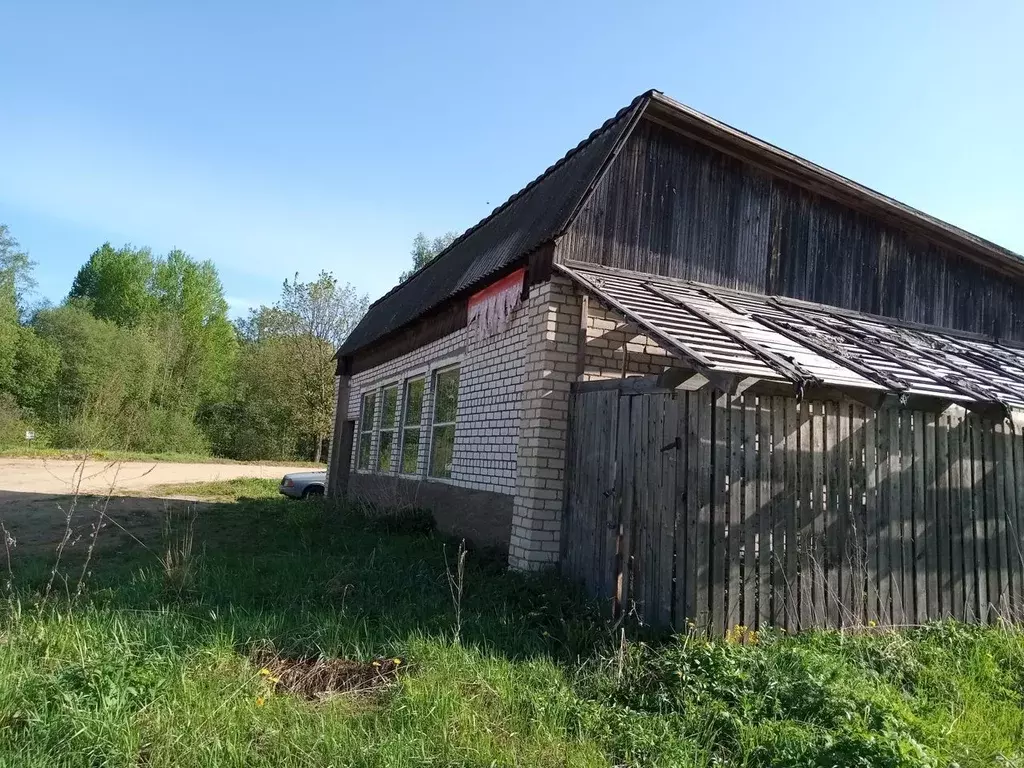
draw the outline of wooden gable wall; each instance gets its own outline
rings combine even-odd
[[[559,257],[770,294],[777,294],[899,319],[1024,341],[1024,279],[1010,277],[963,254],[934,244],[925,237],[813,193],[651,121],[641,121],[560,243]]]

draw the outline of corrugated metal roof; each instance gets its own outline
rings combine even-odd
[[[912,329],[876,318],[791,300],[746,293],[571,261],[557,267],[577,282],[702,372],[789,382],[800,388],[809,384],[940,398],[953,401],[1024,407],[1024,353],[1020,349],[959,337],[941,330]]]
[[[450,298],[470,289],[560,235],[625,136],[632,122],[642,111],[649,96],[649,92],[638,97],[527,186],[458,238],[434,260],[373,304],[338,352],[338,357],[350,354],[408,323]]]

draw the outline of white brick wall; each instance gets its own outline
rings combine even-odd
[[[433,371],[456,364],[460,367],[459,397],[451,478],[437,481],[475,489],[514,495],[516,486],[516,463],[527,312],[521,306],[514,314],[510,328],[504,332],[478,342],[469,329],[462,329],[391,361],[351,377],[348,416],[357,422],[352,468],[354,472],[358,456],[362,395],[369,391],[377,391],[376,420],[370,465],[376,468],[381,408],[381,387],[393,384],[399,384],[399,414],[404,413],[404,381],[409,378],[425,374],[424,404],[418,475],[426,477],[433,410]]]
[[[634,325],[617,312],[606,308],[593,299],[589,303],[584,379],[588,381],[604,379],[621,378],[623,374],[623,356],[626,356],[626,375],[644,375],[659,374],[666,369],[683,365],[682,361],[668,354],[656,341],[645,335]]]

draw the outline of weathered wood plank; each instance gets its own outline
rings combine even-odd
[[[839,407],[837,402],[825,402],[826,435],[825,462],[826,467],[825,522],[826,543],[825,548],[825,565],[827,596],[826,609],[827,624],[831,627],[840,627],[842,622],[842,600],[839,576],[841,565],[841,521],[840,484]]]
[[[913,451],[912,411],[902,411],[899,418],[900,430],[900,489],[901,555],[900,563],[902,579],[900,583],[900,590],[903,602],[903,624],[912,624],[915,620],[914,604],[915,596],[913,574]]]
[[[988,621],[994,621],[998,615],[1000,598],[999,533],[998,520],[1001,509],[997,509],[996,477],[995,473],[996,461],[994,453],[995,449],[994,430],[991,421],[985,420],[979,423],[983,447],[982,474],[984,485],[984,544],[988,615]]]
[[[812,433],[811,404],[805,400],[799,406],[799,451],[798,460],[799,482],[798,564],[799,570],[799,629],[807,629],[813,625],[813,559],[812,555],[813,537],[814,496],[813,492]]]
[[[837,404],[838,433],[837,450],[838,467],[836,495],[837,499],[836,513],[837,577],[839,601],[839,620],[841,625],[849,625],[858,623],[855,618],[852,604],[853,598],[852,582],[854,577],[855,563],[851,555],[851,539],[853,535],[852,505],[851,492],[852,488],[851,471],[852,454],[851,433],[851,407],[848,402]]]
[[[925,491],[925,430],[922,412],[914,412],[912,416],[913,446],[913,481],[912,508],[913,530],[912,550],[914,554],[915,621],[919,624],[926,623],[928,615],[926,518]]]
[[[865,598],[866,602],[865,619],[870,624],[879,622],[879,557],[882,541],[879,534],[878,497],[878,469],[879,457],[877,447],[877,430],[878,420],[877,411],[866,408],[863,426],[864,435],[865,505],[864,525],[865,533]]]
[[[902,504],[903,506],[900,427],[901,411],[892,408],[888,415],[889,480],[890,486],[888,514],[889,518],[889,582],[893,624],[900,625],[907,623],[907,616],[904,608],[903,553]]]
[[[998,567],[998,586],[995,605],[999,617],[1009,618],[1010,589],[1007,553],[1007,517],[1009,506],[1007,495],[1006,474],[1007,456],[1003,421],[991,423],[993,467],[989,474],[993,478],[995,502],[991,518],[995,529],[996,540],[995,545]]]
[[[692,586],[689,555],[692,542],[688,511],[690,507],[690,477],[691,465],[696,453],[692,439],[692,432],[690,424],[690,395],[684,392],[676,394],[678,414],[677,428],[681,438],[682,448],[677,466],[675,513],[676,540],[675,545],[675,579],[674,628],[681,633],[686,629],[688,619],[692,619],[692,614],[688,613],[692,604],[688,591]]]
[[[605,417],[608,421],[606,427],[607,474],[604,478],[602,500],[604,512],[601,531],[602,538],[601,597],[612,600],[615,592],[615,567],[617,534],[619,522],[621,488],[619,482],[619,456],[618,443],[621,438],[620,413],[620,398],[617,393],[609,392],[605,402]]]
[[[741,552],[744,539],[742,518],[744,494],[743,469],[743,437],[744,413],[741,400],[730,398],[728,402],[730,414],[729,459],[729,480],[728,495],[729,509],[727,542],[728,604],[725,617],[725,627],[743,624],[742,607],[742,589]]]
[[[648,598],[648,551],[650,544],[649,521],[651,509],[651,491],[648,479],[649,461],[649,446],[648,442],[651,398],[647,396],[634,396],[632,407],[632,437],[634,497],[633,542],[631,563],[632,603],[629,608],[641,617],[646,617]]]
[[[969,478],[969,442],[967,438],[968,429],[962,413],[958,412],[950,415],[948,442],[950,453],[950,505],[952,588],[952,605],[954,618],[963,621],[968,617],[973,581],[973,572],[966,569],[964,560],[965,544],[971,541],[966,535],[970,513],[968,507],[970,503]]]
[[[891,562],[892,536],[891,516],[893,508],[893,479],[891,469],[891,453],[890,422],[893,408],[881,408],[876,413],[876,430],[878,465],[878,485],[876,514],[878,518],[877,537],[879,625],[893,624],[893,591]]]
[[[949,429],[949,416],[943,412],[937,416],[935,423],[936,525],[935,537],[937,550],[936,563],[938,610],[938,618],[952,617],[952,568],[950,534],[950,478],[951,474],[948,439]]]
[[[657,578],[660,622],[665,626],[673,626],[674,586],[674,568],[676,501],[676,482],[682,447],[679,430],[678,399],[674,394],[665,397],[663,412],[663,429],[660,478],[663,485],[660,498],[661,510],[661,521],[659,527]]]
[[[850,410],[851,482],[851,524],[847,540],[848,560],[851,564],[849,584],[846,588],[850,596],[854,625],[860,626],[866,624],[866,586],[868,553],[867,548],[865,499],[867,482],[865,463],[865,410],[862,405],[854,403]]]
[[[784,472],[785,504],[784,508],[785,522],[785,628],[791,632],[797,631],[799,624],[798,541],[799,439],[799,425],[796,399],[784,398],[785,427]]]
[[[1011,495],[1013,499],[1013,512],[1010,520],[1011,530],[1009,535],[1008,558],[1012,581],[1012,608],[1014,619],[1019,622],[1024,616],[1024,547],[1022,547],[1022,529],[1024,529],[1024,445],[1022,445],[1022,433],[1011,420],[1007,427],[1009,450],[1012,457],[1012,471],[1008,471],[1009,480],[1012,487]]]
[[[634,490],[634,472],[631,434],[633,428],[632,397],[624,396],[619,399],[619,428],[618,455],[620,499],[616,553],[616,595],[615,606],[617,615],[629,611],[630,586],[630,563],[632,540],[632,529]]]
[[[814,600],[812,613],[815,624],[821,626],[825,624],[827,616],[827,608],[830,598],[827,587],[826,568],[826,527],[827,509],[826,478],[824,468],[826,445],[827,445],[825,432],[826,414],[824,403],[814,403],[812,407],[812,480],[814,500],[812,516],[813,527],[812,551],[811,556]]]
[[[711,576],[711,535],[714,474],[712,464],[714,453],[714,399],[718,394],[702,391],[698,393],[700,413],[700,428],[698,450],[698,471],[697,494],[698,507],[697,534],[696,583],[697,597],[695,622],[701,630],[707,632],[711,630],[710,616]]]
[[[727,492],[727,477],[729,469],[729,441],[731,433],[730,423],[729,394],[719,393],[714,402],[713,425],[714,430],[712,467],[713,477],[711,508],[711,542],[712,580],[710,588],[712,632],[723,635],[727,628],[725,624],[726,608],[726,593],[728,586],[726,561],[728,554],[726,535],[729,517],[729,500]]]
[[[758,529],[761,510],[759,502],[758,451],[757,437],[758,417],[757,399],[753,396],[745,395],[742,400],[743,408],[744,474],[744,492],[743,617],[742,624],[748,627],[757,627],[757,601],[758,575],[756,551]]]
[[[970,421],[971,456],[973,565],[975,574],[977,606],[977,620],[986,624],[989,617],[989,605],[986,552],[985,513],[984,447],[983,432],[980,418],[972,414]]]
[[[758,627],[769,626],[772,620],[771,595],[771,545],[773,501],[773,490],[771,478],[772,430],[771,398],[763,397],[758,400],[758,476],[759,498],[757,560],[758,568]]]
[[[772,457],[771,462],[772,514],[771,565],[772,611],[771,622],[774,626],[783,627],[785,623],[785,612],[787,589],[785,568],[786,552],[785,538],[788,510],[785,471],[785,437],[787,431],[785,401],[780,397],[774,397],[772,401]]]

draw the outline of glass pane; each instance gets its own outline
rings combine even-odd
[[[388,388],[383,391],[382,406],[382,414],[381,429],[389,429],[395,427],[397,420],[398,386]]]
[[[374,414],[376,393],[366,393],[363,397],[362,413],[360,427],[360,431],[371,431],[374,424]]]
[[[435,423],[452,422],[456,421],[459,377],[459,369],[455,368],[437,374],[435,381],[435,412],[434,419]]]
[[[441,477],[447,478],[451,477],[455,429],[455,424],[435,427],[433,431],[433,438],[431,446],[430,476]]]
[[[379,438],[378,459],[378,470],[386,472],[390,471],[392,467],[392,452],[394,440],[394,432],[386,431],[382,431]]]
[[[368,469],[370,465],[370,458],[372,433],[367,432],[360,435],[359,439],[357,468],[362,469]]]
[[[402,459],[401,472],[407,474],[414,474],[418,472],[419,464],[420,430],[417,427],[404,430],[402,449]]]
[[[406,387],[405,410],[405,417],[404,424],[407,426],[420,426],[422,417],[423,398],[425,386],[425,381],[424,377],[408,381]]]

